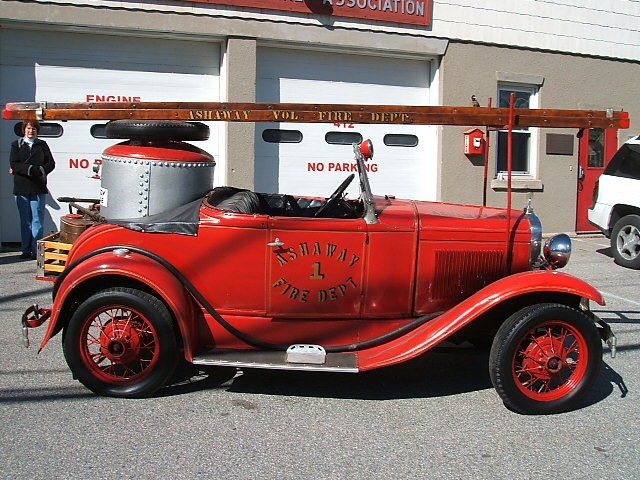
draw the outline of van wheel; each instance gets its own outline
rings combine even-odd
[[[613,228],[611,236],[611,249],[615,262],[624,267],[635,269],[640,269],[640,215],[626,215],[616,222]]]
[[[531,305],[510,316],[498,330],[491,349],[489,360],[490,375],[493,385],[506,406],[512,410],[524,414],[551,414],[570,410],[579,406],[596,378],[602,363],[602,343],[593,320],[582,311],[559,304],[549,304]]]
[[[114,120],[107,123],[105,129],[107,138],[118,139],[164,140],[191,141],[208,140],[210,132],[209,128],[206,124],[199,122],[191,122],[171,120]]]
[[[178,343],[172,318],[164,304],[151,294],[130,288],[110,288],[95,293],[82,302],[70,319],[63,336],[63,352],[73,375],[84,385],[98,395],[128,398],[137,398],[150,395],[163,386],[171,378],[180,358]]]

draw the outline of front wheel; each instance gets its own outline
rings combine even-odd
[[[624,267],[635,269],[640,269],[640,215],[626,215],[616,222],[612,230],[611,237],[611,248],[615,262]]]
[[[506,406],[514,411],[525,414],[550,414],[570,410],[578,406],[599,372],[602,361],[602,344],[593,320],[581,311],[559,304],[540,304],[524,308],[508,318],[498,331],[492,346],[489,359],[490,377],[496,390]]]
[[[150,395],[160,388],[171,378],[180,358],[178,344],[171,317],[165,305],[152,295],[132,288],[111,288],[97,292],[81,303],[71,318],[64,335],[63,344],[64,355],[73,374],[80,382],[96,394],[115,397],[136,398]]]

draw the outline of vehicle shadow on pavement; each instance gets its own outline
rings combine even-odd
[[[488,351],[475,350],[469,349],[462,352],[454,353],[429,352],[421,357],[403,364],[357,374],[302,371],[292,371],[257,369],[244,369],[230,381],[221,385],[207,379],[206,375],[190,382],[166,387],[158,394],[163,396],[179,394],[211,388],[223,388],[232,392],[293,396],[380,400],[410,398],[438,397],[492,388],[488,372]]]
[[[620,398],[625,398],[629,392],[623,378],[612,368],[605,362],[603,362],[602,369],[594,384],[582,403],[578,408],[584,408],[600,402],[614,393],[616,388],[617,388],[620,393]]]
[[[99,400],[100,398],[79,384],[71,388],[67,387],[51,387],[16,389],[0,389],[0,405],[23,404],[31,403],[68,401],[85,401],[89,399],[94,399]]]
[[[603,255],[610,258],[613,258],[610,247],[605,247],[607,248],[596,249],[596,253]]]
[[[156,396],[171,396],[212,389],[221,389],[235,393],[370,400],[383,400],[442,397],[493,388],[488,371],[488,351],[470,350],[463,353],[452,353],[432,352],[404,364],[357,374],[251,369],[242,370],[233,378],[220,383],[218,375],[212,374],[210,378],[205,371],[185,382],[168,386],[159,391]],[[604,361],[600,374],[584,399],[575,410],[581,409],[599,403],[618,390],[621,398],[626,398],[628,390],[622,377]]]

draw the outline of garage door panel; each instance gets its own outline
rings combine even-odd
[[[42,64],[91,68],[100,67],[112,70],[120,70],[151,71],[165,73],[185,73],[206,75],[219,74],[220,56],[220,45],[216,43],[136,37],[56,32],[6,30],[2,37],[2,46],[3,62],[7,64],[32,66]]]
[[[6,29],[0,31],[0,63],[3,101],[97,102],[102,101],[220,101],[220,44],[214,43],[148,38],[56,32],[21,31]],[[64,134],[58,138],[45,138],[51,147],[56,163],[56,169],[49,177],[50,203],[47,207],[48,217],[45,231],[56,230],[60,216],[68,212],[66,204],[59,205],[54,199],[61,196],[99,198],[99,180],[92,179],[94,161],[100,159],[102,151],[118,140],[95,138],[91,135],[91,127],[105,122],[75,121],[60,123]],[[9,186],[3,182],[1,196],[3,202],[0,235],[2,241],[19,241],[14,215],[5,215],[5,211],[14,210],[16,205],[9,205],[7,190]],[[209,122],[211,133],[210,140],[193,143],[213,154],[220,170],[224,171],[224,156],[221,150],[221,130],[225,126],[219,122]],[[16,138],[11,125],[2,125],[2,149]],[[4,88],[10,80],[10,88]]]
[[[374,194],[423,199],[435,199],[437,166],[435,156],[435,127],[407,125],[362,125],[345,123],[333,124],[284,124],[257,127],[255,184],[258,190],[326,196],[349,174],[354,163],[352,145],[329,145],[324,137],[328,132],[337,131],[358,133],[364,138],[369,138],[374,142],[375,157],[370,163],[369,177]],[[258,101],[325,103],[387,104],[429,104],[430,63],[425,61],[267,48],[258,51]],[[299,129],[304,137],[300,143],[280,143],[274,155],[274,146],[263,141],[261,135],[264,128]],[[412,147],[384,146],[384,136],[390,134],[416,135],[419,139],[418,144]],[[358,196],[358,185],[355,181],[346,192],[351,197]]]
[[[333,85],[337,82],[393,86],[411,86],[423,88],[429,85],[430,71],[429,62],[409,60],[389,57],[381,57],[299,50],[268,48],[259,48],[258,69],[260,79],[293,79],[331,82]]]

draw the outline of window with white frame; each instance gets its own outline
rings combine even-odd
[[[513,130],[512,165],[512,174],[535,177],[536,173],[536,163],[537,155],[536,151],[538,128],[521,127]],[[509,108],[511,95],[514,94],[514,108],[537,108],[537,87],[509,84],[498,84],[498,106],[502,108]],[[498,130],[497,137],[496,157],[497,155],[496,169],[497,176],[507,172],[508,168],[508,130]]]

